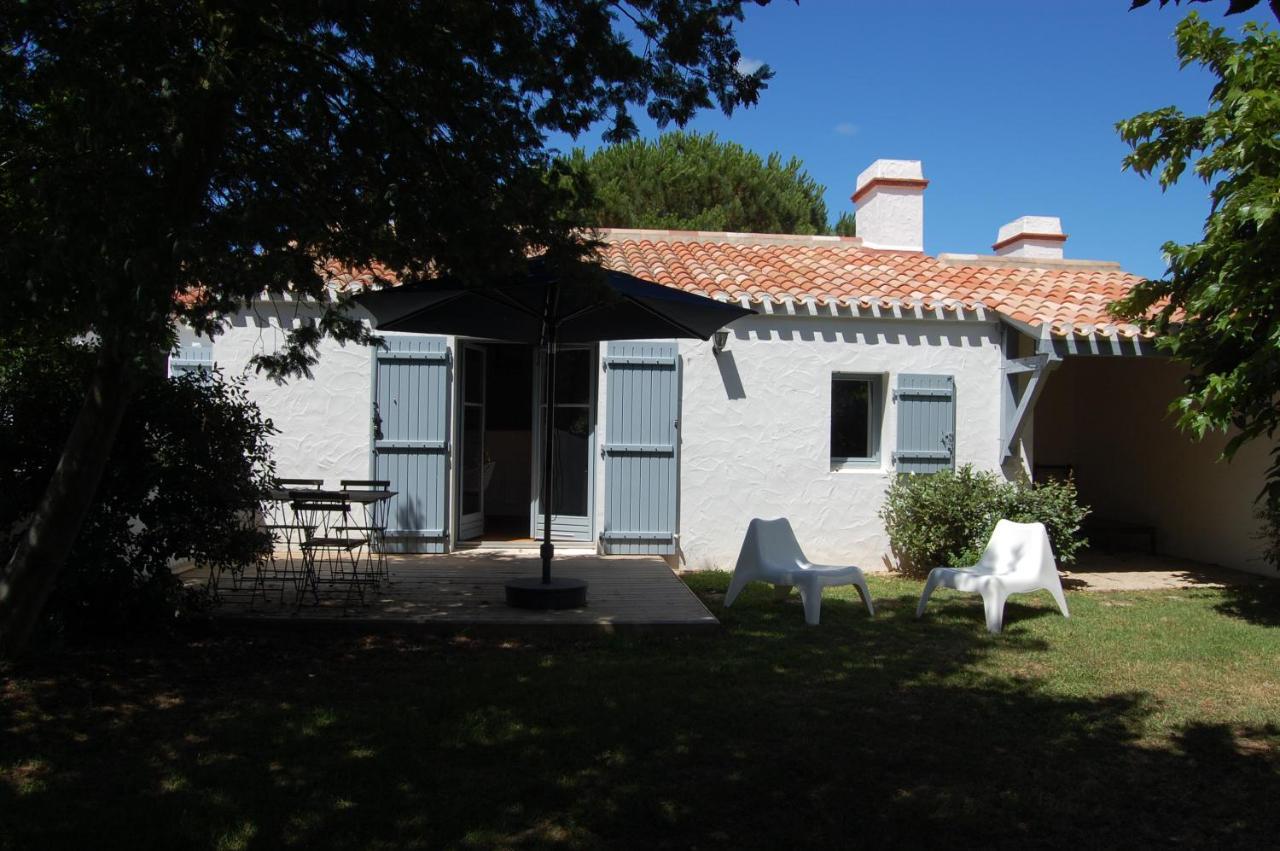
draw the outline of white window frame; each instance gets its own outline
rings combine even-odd
[[[869,457],[840,457],[835,455],[830,436],[834,415],[834,398],[830,397],[827,422],[829,459],[832,470],[857,470],[880,469],[882,462],[882,452],[885,399],[886,375],[878,373],[836,372],[831,373],[829,392],[833,394],[836,381],[862,381],[869,384],[869,404],[867,430]]]

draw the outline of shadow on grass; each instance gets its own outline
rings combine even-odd
[[[878,596],[874,621],[855,599],[827,599],[821,629],[805,628],[796,602],[777,603],[763,586],[751,586],[724,616],[725,631],[712,639],[653,638],[547,643],[428,639],[236,636],[167,647],[113,647],[50,655],[4,671],[0,761],[0,847],[411,847],[615,847],[996,846],[1079,843],[1260,845],[1273,842],[1278,782],[1273,730],[1245,731],[1194,723],[1157,742],[1143,737],[1155,708],[1139,693],[1096,698],[1049,695],[1035,677],[1015,669],[995,675],[974,669],[996,646],[1031,665],[1049,649],[1025,627],[1039,611],[1014,606],[1006,634],[991,638],[980,630],[981,607],[942,605],[917,623],[913,595]],[[728,577],[716,574],[689,580],[704,597],[722,593]]]
[[[1272,581],[1260,581],[1246,584],[1228,586],[1222,589],[1224,600],[1215,607],[1219,612],[1258,625],[1270,627],[1280,627],[1280,582]]]

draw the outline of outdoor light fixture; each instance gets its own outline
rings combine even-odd
[[[722,329],[713,333],[713,353],[717,355],[724,351],[727,345],[729,334],[728,330]]]

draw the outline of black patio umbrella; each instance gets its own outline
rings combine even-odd
[[[586,583],[577,579],[552,578],[551,497],[556,348],[559,344],[635,339],[693,338],[708,340],[714,332],[754,311],[595,266],[577,266],[571,276],[563,276],[539,261],[533,261],[526,275],[485,285],[468,286],[447,278],[371,291],[356,297],[355,301],[372,314],[376,330],[457,335],[540,346],[544,352],[547,423],[544,428],[542,500],[544,538],[540,549],[542,577],[511,581],[506,585],[507,604],[528,608],[568,608],[586,604]]]

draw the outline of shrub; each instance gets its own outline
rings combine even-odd
[[[274,474],[267,437],[275,430],[248,399],[242,381],[224,381],[219,375],[169,378],[158,372],[146,376],[127,410],[94,503],[46,611],[55,626],[74,633],[153,627],[200,608],[204,603],[199,593],[185,591],[169,569],[175,558],[215,567],[249,564],[268,543],[253,519]],[[51,344],[37,347],[0,347],[0,464],[10,483],[0,491],[0,543],[9,553],[42,492],[79,408],[94,358],[93,345]]]
[[[1043,522],[1047,528],[1057,561],[1071,563],[1086,541],[1078,533],[1089,508],[1080,505],[1073,481],[1034,484],[1005,481],[994,473],[974,470],[970,464],[955,470],[926,475],[901,474],[890,486],[879,516],[884,520],[899,567],[907,572],[924,572],[935,566],[970,566],[978,560],[997,522],[1002,518],[1020,522]]]

